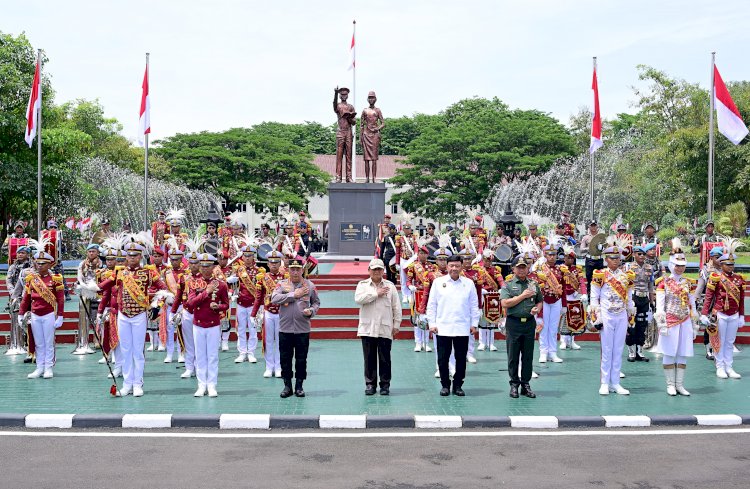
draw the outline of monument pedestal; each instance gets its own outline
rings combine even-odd
[[[385,198],[386,188],[384,183],[331,183],[328,188],[329,206],[328,253],[333,254],[361,256],[373,256],[377,235],[378,225],[382,220],[385,208]]]

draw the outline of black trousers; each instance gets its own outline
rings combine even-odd
[[[524,323],[521,318],[509,316],[506,320],[506,345],[508,364],[508,369],[511,385],[528,384],[532,375],[532,368],[534,349],[534,344],[536,323],[534,317],[529,315]],[[521,364],[521,374],[519,378],[519,361]]]
[[[647,316],[650,305],[649,297],[644,297],[634,296],[633,298],[636,308],[636,314],[633,327],[628,327],[626,337],[626,345],[630,346],[634,345],[643,346],[645,341],[645,336],[648,325]]]
[[[286,380],[291,380],[293,376],[298,380],[305,380],[307,375],[307,358],[309,347],[309,333],[287,333],[279,332],[279,346],[280,360],[282,372],[282,378]],[[292,360],[294,357],[294,372],[292,369]]]
[[[396,255],[385,254],[382,258],[385,266],[386,279],[390,281],[396,285],[397,282],[398,273],[394,272],[389,265],[390,260]]]
[[[590,258],[585,258],[585,272],[587,284],[587,297],[588,295],[590,298],[591,282],[593,275],[593,270],[604,268],[604,260],[601,258],[596,259]]]
[[[454,337],[448,336],[442,336],[436,334],[437,344],[438,368],[442,387],[447,388],[451,388],[451,383],[449,369],[449,361],[452,350],[455,356],[456,370],[453,379],[453,389],[461,388],[465,379],[466,365],[466,361],[468,349],[469,336],[458,336]]]
[[[391,380],[391,352],[392,340],[388,338],[364,337],[361,337],[364,361],[364,370],[365,382],[367,387],[374,387],[378,382],[378,367],[380,370],[380,380],[379,384],[381,388],[389,388]]]

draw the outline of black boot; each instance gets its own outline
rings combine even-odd
[[[519,397],[518,386],[519,385],[511,384],[510,388],[510,392],[509,394],[511,398],[517,398]]]
[[[536,398],[535,394],[530,387],[531,386],[527,383],[521,385],[521,389],[520,393],[525,396],[529,398]]]
[[[291,396],[292,392],[291,379],[284,379],[284,388],[280,394],[281,399],[282,398],[287,398]]]
[[[295,385],[295,391],[294,393],[296,397],[305,397],[305,393],[303,389],[303,380],[297,379]]]

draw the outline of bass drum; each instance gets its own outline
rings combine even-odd
[[[500,244],[495,250],[494,256],[497,261],[501,263],[508,263],[512,260],[513,252],[512,247],[506,244]]]

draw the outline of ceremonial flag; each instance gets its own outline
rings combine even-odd
[[[41,107],[41,102],[42,96],[40,84],[40,66],[39,61],[37,61],[35,71],[29,102],[26,114],[27,124],[24,139],[30,148],[38,130],[38,118]]]
[[[65,226],[69,229],[74,229],[75,225],[75,221],[76,221],[74,217],[69,217],[65,222]]]
[[[87,229],[90,228],[92,222],[92,218],[90,217],[86,217],[81,220],[81,228],[80,228],[82,231]]]
[[[592,122],[590,153],[592,154],[603,145],[602,138],[602,126],[599,103],[599,95],[596,69],[594,67],[592,83],[592,87],[594,94],[594,112]]]
[[[356,68],[355,51],[355,34],[353,33],[351,41],[350,49],[350,53],[351,61],[349,65],[348,70],[352,70]]]
[[[738,145],[748,134],[748,130],[719,73],[718,69],[714,65],[714,98],[719,132],[728,138],[733,144]]]
[[[144,145],[144,135],[149,134],[151,130],[150,125],[150,100],[149,91],[148,68],[148,64],[147,64],[144,75],[142,86],[142,95],[140,108],[138,140],[139,144]]]

